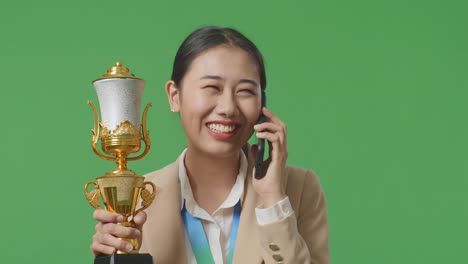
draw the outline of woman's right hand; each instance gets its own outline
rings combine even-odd
[[[118,239],[119,238],[137,238],[141,245],[141,228],[146,220],[146,213],[142,211],[135,215],[133,220],[136,226],[137,227],[125,227],[118,224],[118,223],[123,221],[123,216],[119,214],[109,212],[102,209],[96,209],[93,214],[93,218],[99,222],[95,227],[96,232],[93,237],[93,241],[90,248],[95,256],[102,254],[112,254],[119,250],[125,252],[130,252],[133,248],[130,242]]]

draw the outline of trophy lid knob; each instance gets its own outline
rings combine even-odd
[[[114,66],[108,69],[106,73],[102,75],[102,79],[109,78],[135,78],[134,74],[131,73],[127,67],[123,66],[120,62],[116,62]]]

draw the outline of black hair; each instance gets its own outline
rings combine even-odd
[[[214,26],[206,26],[193,31],[183,42],[179,48],[175,57],[171,79],[175,82],[176,86],[179,86],[189,67],[193,60],[201,53],[211,48],[221,45],[229,45],[240,48],[247,52],[257,64],[258,70],[260,77],[260,86],[263,91],[266,87],[266,77],[263,57],[262,55],[254,43],[237,30],[230,28],[225,28]]]

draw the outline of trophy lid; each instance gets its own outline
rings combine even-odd
[[[132,74],[128,68],[124,66],[119,62],[116,62],[115,65],[108,69],[106,73],[102,75],[102,77],[93,81],[93,83],[100,80],[104,79],[119,78],[135,79],[139,79],[141,78],[136,78],[134,74]]]

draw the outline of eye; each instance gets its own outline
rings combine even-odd
[[[254,90],[250,89],[239,89],[240,90],[237,92],[241,93],[247,93],[253,95],[257,94],[256,93]]]
[[[220,89],[218,86],[214,85],[206,85],[204,86],[203,87],[203,88],[207,88],[214,89],[219,91]]]

